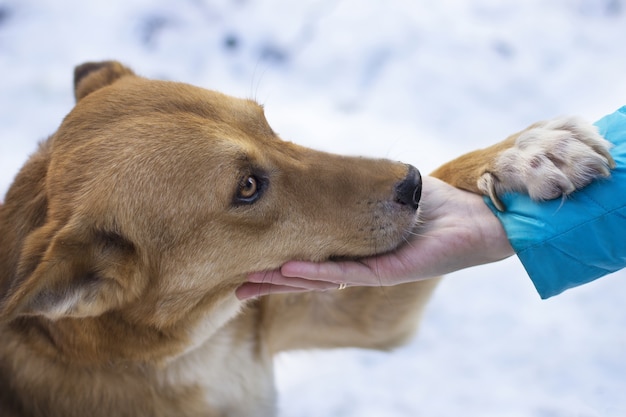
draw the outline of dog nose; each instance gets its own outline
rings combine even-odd
[[[421,176],[418,170],[411,165],[408,165],[408,172],[406,177],[396,185],[395,193],[396,191],[396,201],[397,203],[411,207],[413,210],[417,210],[420,198],[421,198],[422,184]]]

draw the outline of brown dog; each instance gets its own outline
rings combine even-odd
[[[386,288],[350,288],[343,291],[270,296],[246,303],[239,302],[233,293],[250,272],[274,268],[291,259],[323,260],[335,257],[357,258],[389,251],[402,244],[415,227],[421,182],[417,169],[400,163],[326,154],[281,141],[266,122],[260,105],[184,84],[143,79],[116,61],[82,65],[75,70],[76,105],[53,136],[44,142],[19,173],[0,208],[0,414],[4,416],[270,416],[275,414],[272,357],[281,350],[348,346],[387,349],[400,344],[413,334],[419,315],[437,282],[432,280]],[[536,197],[555,197],[604,174],[607,157],[604,143],[585,123],[566,121],[535,127],[492,148],[473,153],[441,168],[434,174],[458,186],[496,196],[504,190],[524,188],[529,181],[506,161],[529,156],[533,164],[568,141],[589,143],[582,155],[592,168],[581,178],[565,169],[539,168],[559,174],[557,182],[539,181],[535,185],[547,193]],[[552,145],[544,146],[556,131],[565,132]],[[536,155],[518,147],[532,141]]]

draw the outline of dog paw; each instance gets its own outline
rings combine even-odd
[[[615,163],[609,152],[612,144],[601,137],[594,126],[578,118],[572,117],[565,117],[538,123],[521,132],[516,139],[513,146],[500,153],[495,160],[491,170],[482,174],[478,181],[478,188],[490,197],[496,207],[503,212],[505,208],[498,196],[508,192],[526,192],[533,200],[548,200],[567,195],[600,177],[608,177],[611,169],[615,167]]]

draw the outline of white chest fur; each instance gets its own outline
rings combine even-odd
[[[204,397],[208,406],[229,417],[269,417],[275,415],[275,394],[272,358],[267,355],[258,344],[254,329],[243,329],[237,324],[238,318],[234,320],[215,332],[211,337],[188,351],[168,364],[165,370],[164,383],[199,386],[204,393]],[[246,330],[251,331],[246,336]]]

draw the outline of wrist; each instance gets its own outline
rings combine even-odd
[[[481,196],[478,202],[478,200],[475,208],[479,226],[481,243],[484,247],[485,263],[489,263],[499,261],[515,254],[515,252],[511,245],[505,230],[502,224],[495,214],[491,210],[484,201]]]

